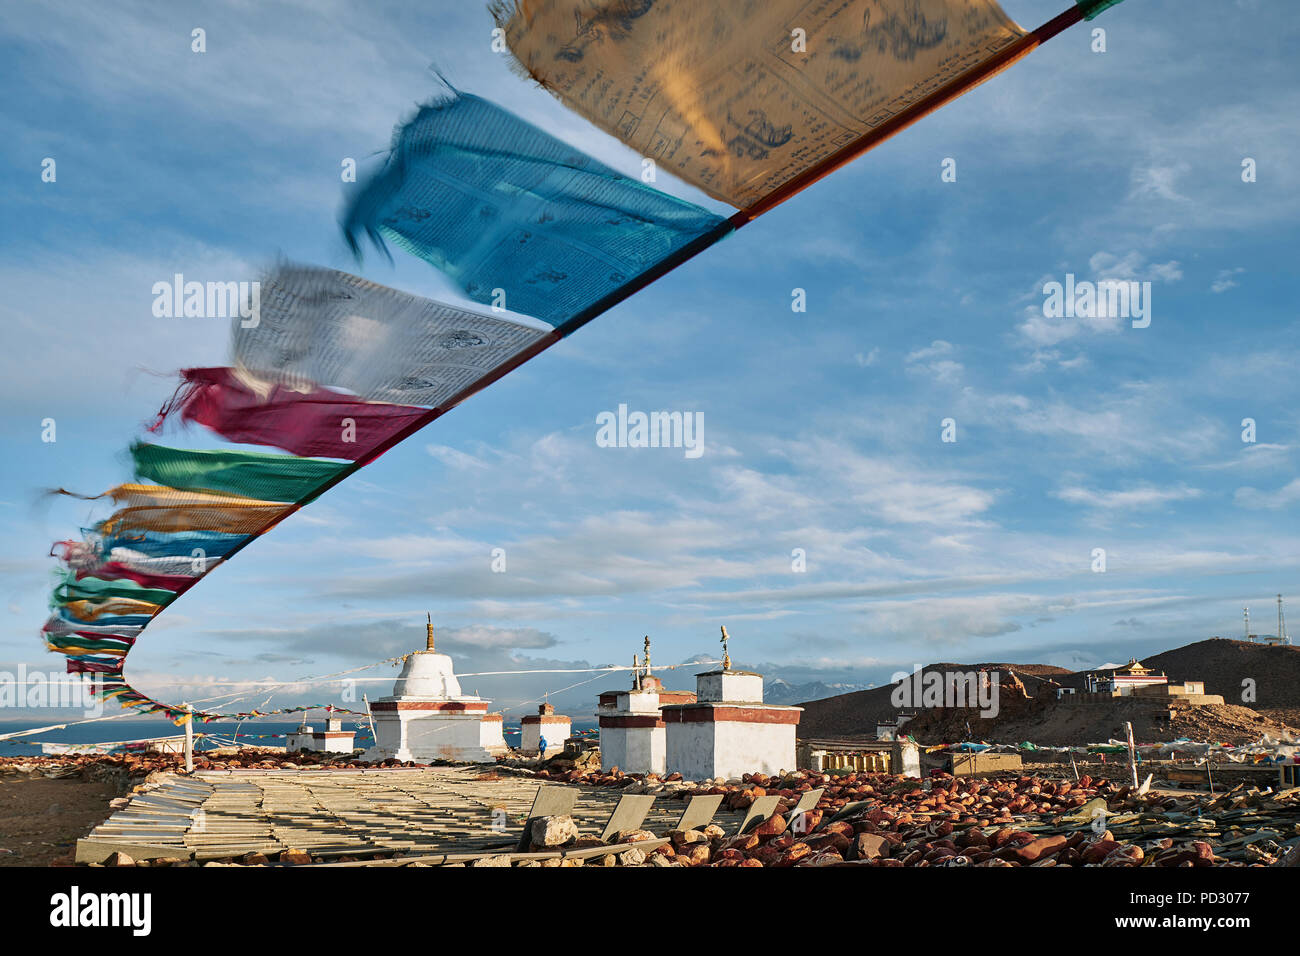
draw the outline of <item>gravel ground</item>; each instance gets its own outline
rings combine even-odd
[[[107,780],[89,781],[78,778],[56,779],[0,776],[0,866],[46,866],[63,862],[70,863],[76,840],[107,818],[111,812],[109,802],[118,795],[117,787]]]

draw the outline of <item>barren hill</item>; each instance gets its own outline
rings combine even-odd
[[[1034,700],[1023,701],[1001,694],[1001,712],[995,720],[979,719],[972,710],[942,709],[922,712],[909,729],[923,742],[955,741],[971,737],[1012,743],[1027,740],[1046,745],[1086,744],[1121,736],[1123,720],[1131,720],[1140,743],[1185,736],[1200,740],[1244,742],[1300,725],[1300,649],[1216,638],[1190,644],[1143,659],[1143,664],[1173,681],[1203,680],[1207,693],[1223,695],[1225,705],[1187,710],[1171,723],[1151,720],[1149,704],[1123,702],[1101,709],[1057,706],[1053,684],[1082,688],[1087,674],[1044,665],[992,664],[961,665],[941,662],[923,670],[971,671],[983,668],[1019,674]],[[878,720],[894,716],[898,710],[891,701],[893,685],[806,702],[798,734],[805,738],[873,736]],[[1255,700],[1242,700],[1246,681],[1253,682]]]
[[[1076,746],[1124,739],[1124,721],[1132,722],[1137,743],[1165,742],[1183,737],[1197,741],[1239,743],[1254,742],[1265,732],[1275,737],[1291,729],[1246,706],[1217,705],[1177,708],[1173,720],[1155,719],[1159,711],[1149,700],[1127,697],[1102,705],[1069,706],[1058,704],[1053,696],[1045,695],[1032,700],[1002,699],[998,717],[982,720],[974,709],[924,709],[905,729],[922,744],[951,743],[974,739],[1000,743],[1018,743],[1027,741],[1046,746]]]
[[[877,721],[895,716],[899,709],[890,701],[895,684],[802,703],[805,709],[799,725],[799,736],[806,738],[819,738],[875,736]],[[923,667],[923,673],[934,671],[976,671],[982,668],[1004,672],[1014,671],[1022,677],[1031,694],[1038,694],[1042,682],[1031,678],[1038,677],[1064,682],[1072,674],[1068,670],[1048,665],[1023,665],[1003,663],[959,664],[944,662]]]
[[[1300,708],[1300,646],[1272,646],[1227,639],[1215,638],[1194,643],[1144,659],[1142,663],[1158,672],[1164,671],[1172,681],[1203,680],[1208,694],[1221,694],[1228,704],[1241,704],[1257,709]],[[1254,681],[1255,701],[1243,700],[1243,681]]]

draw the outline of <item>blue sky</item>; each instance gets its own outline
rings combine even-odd
[[[1296,116],[1300,114],[1300,26],[1282,0],[1129,0],[1088,26],[1075,27],[1021,63],[730,238],[447,415],[221,567],[145,632],[127,668],[140,690],[169,701],[202,695],[213,681],[296,677],[352,667],[418,647],[427,608],[463,672],[625,664],[649,632],[659,664],[715,654],[719,623],[728,625],[737,661],[794,681],[872,682],[926,661],[1014,660],[1082,667],[1241,631],[1242,604],[1272,633],[1275,593],[1294,594],[1300,451],[1294,263],[1300,208]],[[432,63],[460,88],[489,98],[633,176],[641,159],[518,76],[489,48],[491,21],[480,3],[312,3],[6,5],[0,9],[0,68],[10,94],[0,124],[2,238],[0,478],[1,668],[61,669],[38,642],[54,563],[47,548],[105,510],[39,496],[54,485],[93,495],[129,476],[121,452],[172,389],[177,367],[225,363],[229,330],[223,320],[153,318],[151,285],[171,278],[251,278],[277,256],[345,269],[409,292],[456,300],[443,277],[411,256],[351,262],[338,229],[342,159],[372,157],[433,86]],[[1067,275],[1152,282],[1152,323],[1044,318],[1042,286]],[[596,447],[596,415],[618,407],[703,413],[705,452]],[[582,674],[466,679],[507,709],[585,678]],[[1057,14],[1067,0],[1007,0],[1006,12],[1029,28]],[[657,186],[721,212],[726,209],[663,174]],[[566,699],[586,702],[623,679],[604,677]],[[220,444],[198,430],[164,439],[203,448]],[[330,699],[331,692],[284,692],[273,703]],[[1106,53],[1091,52],[1091,26],[1106,28]],[[190,52],[192,28],[206,29],[207,53]],[[507,573],[490,571],[492,548],[506,549]],[[807,313],[791,312],[791,289],[806,289]],[[57,182],[41,182],[42,158],[57,160]],[[956,420],[957,442],[940,442],[942,419]],[[42,419],[56,419],[57,442],[41,442]],[[1106,549],[1106,573],[1091,571],[1093,548]],[[940,181],[946,157],[957,160],[957,182]],[[1243,158],[1257,161],[1257,182],[1242,182]],[[1257,442],[1240,440],[1245,417],[1257,421]],[[793,549],[805,549],[807,572],[791,571]]]

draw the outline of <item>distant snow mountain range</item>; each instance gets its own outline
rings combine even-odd
[[[786,705],[797,704],[801,702],[820,699],[867,689],[873,685],[858,683],[828,683],[817,681],[802,683],[792,683],[780,678],[769,677],[764,679],[764,699],[766,703]]]

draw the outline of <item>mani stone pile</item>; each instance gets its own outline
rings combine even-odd
[[[424,787],[441,792],[447,808],[426,807],[431,831],[425,835],[398,832],[415,826],[408,814],[385,811],[387,797],[366,813],[358,847],[327,855],[294,843],[219,858],[132,860],[130,849],[104,860],[106,865],[314,864],[412,866],[794,866],[1148,866],[1179,867],[1300,865],[1300,789],[1276,791],[1242,785],[1218,794],[1138,789],[1085,775],[1074,781],[1016,774],[979,778],[939,775],[923,780],[869,772],[762,774],[692,783],[676,778],[554,766],[530,776],[574,786],[585,836],[570,815],[533,817],[519,848],[508,852],[487,849],[499,836],[488,827],[493,807],[508,803],[510,821],[521,821],[534,792],[518,786],[531,775],[495,778],[498,772],[455,768],[395,771],[410,776],[410,788]],[[129,786],[147,771],[174,767],[174,756],[39,758],[3,761],[0,772],[93,778],[111,774]],[[608,814],[620,795],[654,795],[650,821],[604,840],[590,834],[590,823]],[[673,830],[677,801],[704,794],[721,796],[719,820]],[[348,774],[318,766],[293,773],[316,773],[317,786],[349,789]],[[382,789],[399,782],[372,767],[366,778]],[[261,756],[250,762],[288,771],[294,764]],[[739,834],[740,817],[764,806],[748,831]],[[228,774],[277,773],[270,769],[236,769],[246,761],[236,758]],[[476,845],[462,819],[480,822],[481,838]],[[794,811],[799,800],[813,808],[800,815]]]
[[[0,775],[41,776],[52,778],[77,777],[89,780],[120,776],[131,778],[142,778],[153,772],[183,771],[184,757],[180,753],[146,752],[137,753],[0,756]],[[232,769],[294,769],[305,766],[323,769],[349,770],[375,766],[344,755],[319,752],[301,752],[287,754],[282,750],[269,750],[253,747],[194,754],[194,766],[197,771]],[[415,766],[386,760],[382,766]]]
[[[749,834],[731,838],[709,831],[668,833],[669,842],[651,851],[650,863],[695,866],[820,866],[833,865],[904,866],[1150,866],[1173,867],[1300,865],[1300,788],[1275,792],[1240,786],[1219,795],[1140,791],[1084,775],[1077,781],[1050,780],[1041,777],[959,778],[941,774],[926,781],[876,773],[819,774],[800,771],[777,779],[756,773],[737,781],[694,784],[616,772],[582,775],[581,782],[683,798],[700,794],[722,794],[725,808],[745,808],[765,794],[781,798],[774,813]],[[825,788],[816,808],[799,819],[789,815],[801,794],[818,787]],[[621,835],[627,843],[651,839],[651,833]]]

